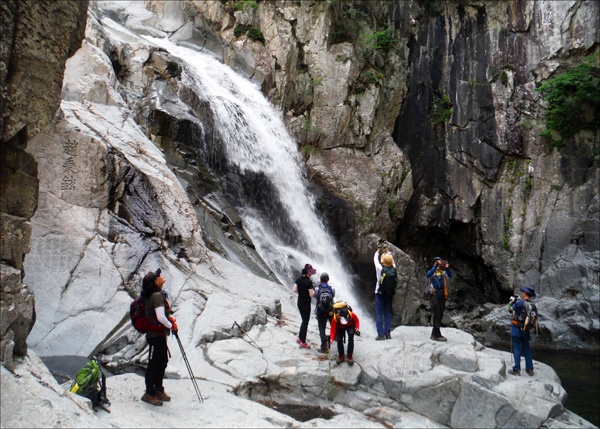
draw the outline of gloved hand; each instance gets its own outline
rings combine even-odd
[[[172,328],[170,329],[174,332],[177,332],[178,330],[177,324],[176,323],[176,319],[173,317],[169,317],[169,320],[172,324]]]
[[[514,303],[518,298],[518,296],[516,295],[512,295],[514,296],[511,296],[509,300],[509,304],[514,304]]]
[[[355,330],[355,334],[358,336],[362,335],[360,334],[362,333],[358,330]]]

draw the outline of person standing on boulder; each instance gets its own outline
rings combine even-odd
[[[302,275],[295,282],[293,288],[293,292],[298,294],[297,304],[300,314],[302,320],[297,340],[297,343],[303,348],[309,349],[311,348],[306,342],[308,323],[310,318],[311,300],[315,293],[314,285],[310,277],[316,273],[316,271],[311,264],[306,264],[302,271]]]
[[[165,328],[161,330],[151,330],[146,333],[146,337],[149,347],[149,355],[148,364],[145,375],[145,382],[146,390],[141,399],[141,400],[156,406],[162,406],[164,401],[170,401],[171,397],[164,391],[163,381],[168,361],[167,335],[170,331],[177,332],[176,318],[170,317],[170,307],[165,293],[162,289],[166,279],[161,274],[160,267],[156,272],[148,272],[144,277],[142,283],[142,295],[146,300],[147,315],[151,323],[160,324]]]
[[[453,275],[449,269],[449,262],[438,257],[433,258],[433,266],[427,273],[427,278],[431,281],[432,295],[430,300],[431,310],[433,314],[433,327],[430,339],[436,341],[448,341],[445,337],[442,336],[440,329],[443,316],[445,309],[445,304],[448,297],[448,292],[447,281]]]
[[[512,315],[511,320],[511,335],[514,358],[515,363],[512,369],[507,372],[512,375],[520,376],[521,360],[521,356],[525,358],[526,372],[528,375],[533,376],[534,372],[532,354],[530,347],[530,332],[527,328],[527,317],[537,317],[537,308],[530,300],[537,295],[532,287],[527,286],[520,289],[522,293],[522,299],[515,295],[511,298],[509,305],[509,310]]]
[[[389,265],[385,265],[396,267],[385,240],[381,239],[378,244],[378,247],[374,255],[374,263],[376,271],[375,303],[376,315],[376,325],[377,333],[376,340],[380,340],[391,339],[391,333],[392,299],[387,299],[381,294],[379,289],[381,283],[383,266],[382,261],[384,257]]]
[[[337,302],[334,307],[339,307],[334,312],[331,323],[330,338],[331,344],[335,339],[337,342],[338,355],[336,362],[338,365],[345,361],[351,366],[354,364],[353,354],[354,350],[354,335],[360,336],[360,322],[358,316],[343,302]],[[348,337],[347,356],[344,352],[344,340],[346,333]]]
[[[320,276],[320,282],[316,294],[316,313],[321,343],[321,346],[318,352],[327,353],[329,348],[328,343],[328,337],[326,334],[326,327],[328,320],[331,323],[333,307],[333,300],[335,296],[335,289],[331,286],[328,283],[330,279],[328,273],[322,272]]]

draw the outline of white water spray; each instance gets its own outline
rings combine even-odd
[[[313,264],[318,273],[327,272],[331,279],[330,284],[336,288],[336,299],[348,301],[357,309],[358,301],[352,292],[352,278],[344,266],[333,239],[324,226],[316,212],[314,196],[309,192],[301,158],[298,152],[296,143],[289,134],[280,115],[253,83],[210,55],[188,48],[175,45],[168,40],[148,38],[154,43],[164,48],[189,66],[184,77],[192,82],[191,87],[196,89],[197,96],[206,101],[215,116],[215,131],[219,133],[224,144],[227,160],[237,166],[242,173],[249,172],[263,174],[275,189],[278,199],[286,214],[286,227],[294,232],[298,246],[291,246],[279,237],[270,224],[280,220],[269,218],[269,214],[250,207],[238,207],[246,230],[253,241],[259,253],[283,285],[291,288],[305,263]],[[359,310],[361,317],[368,319],[366,313]]]

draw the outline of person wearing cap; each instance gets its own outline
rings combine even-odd
[[[149,347],[149,354],[148,365],[145,374],[145,385],[146,389],[141,400],[156,406],[161,406],[164,401],[170,401],[171,397],[164,391],[163,381],[168,361],[168,354],[167,341],[166,337],[170,330],[177,332],[176,318],[170,317],[170,307],[166,297],[166,293],[162,290],[165,283],[165,279],[161,274],[160,268],[155,272],[148,272],[144,277],[142,283],[142,291],[141,295],[146,299],[146,306],[148,317],[151,323],[163,325],[164,329],[156,330],[151,330],[146,333],[146,337]]]
[[[448,298],[448,292],[447,281],[452,275],[450,270],[448,261],[443,260],[439,257],[435,257],[432,262],[432,266],[427,273],[427,278],[430,279],[431,289],[432,295],[430,300],[431,310],[433,314],[432,320],[433,324],[433,328],[430,338],[435,341],[448,341],[441,333],[441,323],[445,309],[445,303]]]
[[[531,302],[531,298],[536,296],[534,289],[528,285],[519,289],[522,293],[522,299],[515,295],[512,296],[509,303],[509,310],[512,314],[511,321],[511,336],[514,359],[514,365],[512,369],[508,370],[509,375],[521,376],[521,356],[525,358],[526,373],[532,377],[534,373],[532,354],[529,342],[530,340],[530,331],[524,328],[524,322],[527,316],[533,312],[537,313],[536,305]]]
[[[337,341],[338,356],[336,360],[337,365],[345,361],[351,366],[354,364],[353,354],[354,348],[354,334],[360,336],[360,322],[358,316],[346,306],[334,313],[331,323],[330,338],[330,342]],[[347,333],[348,337],[347,356],[344,352],[344,338]]]
[[[312,275],[316,274],[316,271],[311,264],[306,264],[302,271],[302,275],[295,282],[293,288],[293,292],[298,294],[297,304],[302,320],[297,340],[297,343],[303,348],[310,349],[311,347],[306,343],[306,339],[308,327],[308,323],[310,318],[311,300],[315,293],[314,285],[311,279]]]
[[[385,259],[387,266],[391,266],[395,267],[395,263],[391,254],[389,251],[386,240],[381,239],[378,244],[378,247],[374,255],[374,263],[376,271],[375,301],[376,315],[376,323],[377,333],[376,340],[380,340],[391,339],[391,326],[392,304],[392,300],[384,298],[382,294],[379,291],[379,287],[381,283],[383,266],[382,264]]]
[[[322,272],[320,276],[320,282],[316,294],[317,305],[316,306],[316,313],[321,343],[321,346],[318,352],[327,353],[329,348],[328,345],[328,337],[326,334],[326,327],[328,320],[331,326],[333,298],[335,297],[335,288],[334,288],[328,284],[330,279],[328,273]],[[320,298],[323,293],[327,293],[330,295],[331,301],[328,309],[322,309],[320,303]]]

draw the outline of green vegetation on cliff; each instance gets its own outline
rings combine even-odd
[[[582,62],[574,66],[568,70],[549,79],[537,88],[548,104],[545,117],[546,131],[541,134],[544,136],[550,136],[553,130],[563,138],[568,138],[585,129],[596,130],[600,128],[600,68],[598,64],[598,55],[594,54],[584,58]],[[556,141],[554,145],[561,146],[563,141]]]

